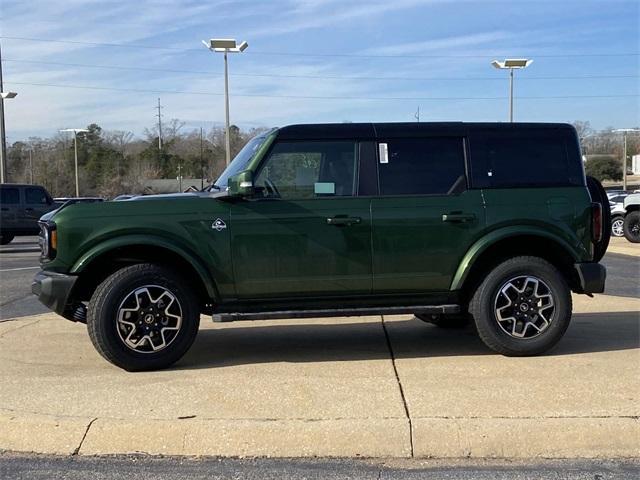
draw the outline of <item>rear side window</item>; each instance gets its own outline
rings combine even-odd
[[[392,139],[380,142],[378,150],[379,157],[378,166],[380,191],[380,195],[442,195],[458,193],[466,188],[466,184],[464,160],[464,143],[462,137],[433,137],[426,138]]]
[[[471,138],[471,166],[474,188],[542,187],[579,185],[584,185],[580,159],[568,154],[567,136],[556,131],[508,132],[479,134]]]
[[[0,189],[0,203],[5,204],[20,204],[19,197],[19,190],[16,188],[5,188]]]
[[[44,190],[40,188],[27,187],[25,191],[25,203],[30,204],[48,204],[48,199],[46,194]]]

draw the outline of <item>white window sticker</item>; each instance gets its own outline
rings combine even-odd
[[[386,143],[380,143],[379,146],[379,154],[380,162],[381,164],[385,164],[389,163],[388,152],[388,144]]]

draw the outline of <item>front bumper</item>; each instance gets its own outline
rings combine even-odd
[[[38,297],[39,301],[52,310],[61,315],[67,311],[69,296],[78,277],[74,276],[41,270],[35,276],[33,280],[31,290]]]
[[[593,293],[604,293],[606,274],[606,268],[598,263],[590,262],[588,263],[577,263],[574,265],[578,278],[582,293],[592,294]]]

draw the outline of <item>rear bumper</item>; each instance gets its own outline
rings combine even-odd
[[[32,282],[32,293],[36,295],[39,301],[58,314],[63,315],[67,309],[70,294],[75,283],[78,277],[41,270],[35,276]]]
[[[582,293],[604,293],[606,274],[606,268],[598,263],[590,262],[588,263],[578,263],[574,265],[582,291]]]

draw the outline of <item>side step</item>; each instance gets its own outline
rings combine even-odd
[[[214,322],[226,322],[248,320],[284,319],[346,316],[387,315],[418,313],[431,314],[454,314],[460,312],[460,306],[456,304],[449,304],[445,305],[409,306],[361,308],[327,309],[303,310],[272,311],[268,312],[230,313],[213,314],[212,318]]]

